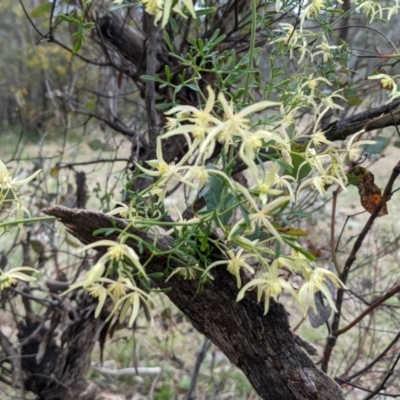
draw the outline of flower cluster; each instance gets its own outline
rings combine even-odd
[[[211,206],[211,201],[202,213],[189,221],[184,221],[178,209],[179,221],[166,234],[179,233],[179,252],[186,251],[192,256],[197,252],[188,245],[195,230],[199,236],[203,232],[219,228],[219,240],[212,243],[221,250],[222,260],[195,259],[191,267],[179,267],[172,271],[170,278],[175,275],[188,279],[212,279],[211,269],[223,266],[235,277],[239,291],[238,300],[242,299],[246,291],[256,288],[259,300],[264,297],[265,312],[268,312],[270,297],[276,299],[284,291],[288,291],[299,303],[304,313],[310,307],[315,308],[314,295],[316,291],[321,291],[333,306],[333,300],[327,286],[327,280],[337,286],[341,285],[336,276],[328,270],[318,268],[309,254],[309,259],[297,250],[302,248],[291,234],[276,222],[276,216],[280,215],[291,202],[295,202],[304,188],[310,186],[324,195],[327,187],[335,183],[345,188],[347,180],[343,165],[347,156],[354,161],[358,156],[359,146],[371,143],[367,140],[360,140],[363,130],[351,137],[345,150],[334,148],[322,131],[315,131],[309,135],[289,137],[286,131],[287,114],[296,112],[291,109],[287,111],[280,102],[262,101],[237,110],[232,102],[228,101],[222,92],[216,97],[213,90],[208,86],[204,109],[190,106],[177,106],[166,112],[168,119],[165,133],[157,138],[157,159],[147,161],[148,168],[137,163],[137,169],[156,180],[146,191],[156,191],[178,181],[190,189],[207,197],[209,192],[218,188],[220,198]],[[177,162],[168,163],[163,156],[163,141],[180,134],[187,142],[187,153]],[[232,178],[229,166],[239,162],[245,164],[254,184],[247,188]],[[297,288],[286,278],[279,274],[281,267],[303,277],[304,284]],[[135,208],[121,205],[117,209],[129,219],[137,220]],[[276,109],[271,114],[276,118],[259,119],[255,125],[250,118],[270,108]],[[309,167],[308,178],[302,181],[295,192],[294,185],[299,179],[299,173],[303,166]],[[109,282],[100,277],[104,272],[103,267],[98,267],[102,274],[96,275],[96,293]],[[311,77],[302,87],[314,91],[318,82],[330,83]],[[315,126],[329,108],[334,108],[335,104],[326,102],[324,110],[320,111],[320,105],[314,105],[319,113]],[[276,253],[273,243],[279,243],[281,248],[293,248],[290,254]],[[87,279],[75,285],[88,288],[93,286],[94,282],[88,273]],[[300,157],[304,164],[294,167],[292,157]],[[265,166],[262,161],[263,155],[274,154]],[[242,215],[236,214],[233,220],[229,207],[233,210],[240,210]],[[218,156],[213,159],[217,145],[221,149]],[[247,276],[247,283],[243,286],[243,270]],[[145,271],[135,264],[138,271],[145,276]],[[256,234],[259,239],[250,239]],[[112,258],[110,248],[107,254]],[[310,99],[315,97],[307,93]],[[134,257],[135,263],[140,261]],[[212,166],[209,160],[214,160]]]
[[[24,219],[24,214],[30,215],[28,209],[22,205],[19,192],[20,188],[34,179],[41,171],[39,170],[28,177],[23,179],[19,179],[11,175],[6,165],[0,160],[0,206],[7,203],[10,203],[14,205],[9,214],[9,216],[15,214],[18,220],[10,224],[18,224],[21,226]],[[0,292],[4,289],[16,284],[18,279],[27,282],[36,281],[36,278],[32,276],[32,273],[37,271],[34,268],[24,266],[11,269],[7,271],[2,271],[0,268]]]
[[[193,4],[191,0],[180,0],[175,3],[170,0],[142,0],[142,3],[146,12],[151,15],[155,16],[155,25],[162,19],[162,27],[165,27],[168,22],[171,12],[172,11],[178,14],[183,18],[187,18],[187,15],[181,10],[185,7],[189,12],[193,18],[196,18],[196,15]],[[125,0],[114,0],[113,3],[116,4],[121,4]]]
[[[128,325],[132,326],[138,315],[141,305],[150,308],[151,298],[147,292],[138,286],[136,276],[142,279],[147,277],[146,273],[139,259],[139,257],[133,249],[124,243],[119,243],[109,240],[101,240],[84,247],[82,251],[91,249],[97,247],[106,247],[107,251],[88,272],[85,279],[72,284],[64,294],[77,289],[82,288],[93,297],[98,300],[97,306],[95,312],[95,317],[99,316],[108,298],[113,306],[112,310],[109,314],[110,319],[114,314],[118,314],[120,321],[124,320],[129,310],[131,310]],[[118,275],[115,280],[102,275],[113,272]],[[125,265],[130,265],[134,272],[128,271]],[[105,267],[109,263],[108,269]]]
[[[299,24],[280,23],[273,31],[278,56],[287,55],[301,72],[267,96],[278,101],[265,100],[242,105],[236,96],[224,92],[222,84],[217,95],[211,87],[202,90],[194,80],[190,85],[203,100],[204,107],[177,105],[166,112],[165,131],[157,137],[155,158],[144,163],[136,163],[136,174],[151,178],[151,185],[135,197],[129,205],[121,203],[109,213],[126,219],[133,225],[144,229],[164,226],[164,234],[174,236],[176,245],[170,252],[172,258],[188,260],[182,266],[166,268],[167,278],[197,279],[201,282],[212,278],[213,268],[226,268],[235,280],[239,291],[238,302],[248,290],[256,290],[259,302],[263,299],[266,313],[272,298],[276,300],[285,290],[298,301],[303,313],[315,308],[315,292],[321,291],[333,309],[334,305],[328,282],[339,288],[341,284],[335,274],[318,266],[314,257],[301,247],[296,236],[300,233],[289,226],[286,218],[291,206],[309,194],[309,188],[323,197],[332,185],[347,189],[346,162],[358,162],[361,147],[374,142],[364,139],[364,129],[349,138],[344,149],[335,147],[319,127],[330,111],[343,111],[346,102],[344,85],[337,85],[336,71],[347,71],[336,59],[347,56],[346,43],[331,42],[332,31],[312,29],[325,16],[336,12],[341,0],[308,0],[299,6]],[[137,282],[141,278],[146,279],[145,265],[138,255],[127,247],[121,234],[121,242],[113,244],[100,241],[92,246],[107,246],[108,250],[82,281],[70,288],[82,288],[98,299],[97,316],[108,299],[123,316],[131,309],[130,323],[137,317],[140,303],[149,305],[150,297]],[[166,207],[165,196],[170,194],[178,184],[184,186],[188,198],[204,198],[204,208],[186,220],[175,206],[179,218],[172,222],[159,221]],[[142,0],[145,10],[165,26],[172,11],[182,14],[182,4],[194,18],[195,12],[191,1]],[[350,0],[355,12],[362,13],[371,21],[386,15],[388,20],[399,11],[398,0],[387,8],[375,0]],[[163,152],[165,141],[179,135],[186,154],[178,160],[170,160]],[[390,101],[398,96],[396,77],[378,73],[369,79],[379,79],[383,88],[390,90]],[[305,135],[295,123],[300,110],[311,111],[310,126]],[[232,178],[237,167],[247,170],[248,186]],[[203,72],[197,64],[187,60],[189,66],[199,74]],[[130,274],[122,266],[127,261],[136,273]],[[214,259],[211,248],[219,250],[220,258]],[[302,284],[294,283],[293,276],[301,276]],[[283,2],[276,0],[276,12],[280,11]],[[152,213],[146,211],[150,202]],[[271,71],[271,88],[274,75]]]

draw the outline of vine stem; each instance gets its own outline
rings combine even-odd
[[[252,69],[253,67],[253,62],[255,45],[256,33],[257,11],[257,0],[252,0],[251,5],[252,3],[251,22],[251,36],[250,41],[249,56],[248,69]],[[249,72],[247,75],[245,86],[245,89],[243,95],[243,103],[246,103],[250,81],[251,77]]]
[[[56,217],[49,216],[47,217],[39,217],[27,219],[14,220],[1,223],[0,224],[0,228],[6,227],[6,226],[22,224],[27,223],[42,222],[58,220],[57,219]]]

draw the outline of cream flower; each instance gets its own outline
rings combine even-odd
[[[125,244],[118,243],[111,240],[104,239],[90,244],[81,249],[81,251],[91,249],[97,247],[107,247],[107,252],[99,259],[98,264],[103,263],[105,264],[108,261],[113,261],[117,262],[126,259],[132,262],[132,263],[143,276],[146,276],[146,272],[140,262],[139,256],[136,253],[132,248]]]
[[[279,165],[277,163],[273,163],[271,168],[262,181],[257,178],[256,183],[259,194],[259,198],[264,206],[268,200],[268,195],[273,195],[273,196],[281,194],[283,190],[273,189],[272,188],[275,184],[276,176],[279,169]]]
[[[330,271],[322,268],[317,267],[314,269],[309,268],[307,269],[303,269],[303,274],[305,282],[300,288],[298,292],[298,300],[305,316],[310,306],[316,314],[317,310],[315,302],[315,293],[319,291],[323,293],[332,309],[336,311],[336,307],[330,290],[326,283],[328,280],[336,287],[345,287],[338,277]]]
[[[264,316],[269,311],[270,298],[272,298],[276,301],[278,301],[278,298],[284,290],[289,291],[294,298],[297,298],[297,294],[289,282],[288,282],[283,278],[279,276],[278,271],[278,261],[274,260],[270,267],[269,271],[261,275],[261,277],[254,279],[245,285],[240,291],[237,297],[236,301],[239,301],[243,299],[246,291],[252,290],[253,288],[257,288],[257,299],[260,303],[262,296],[264,296]]]
[[[36,278],[26,274],[23,272],[38,272],[34,268],[28,267],[18,267],[8,270],[10,271],[3,272],[0,268],[0,291],[11,286],[12,285],[16,284],[18,279],[28,282],[36,281]]]
[[[41,171],[40,169],[28,177],[24,179],[20,180],[12,177],[9,173],[7,168],[5,164],[0,160],[0,191],[6,191],[10,190],[13,194],[16,200],[18,198],[17,194],[17,190],[22,186],[28,183],[34,179]]]
[[[203,275],[207,275],[211,269],[217,266],[226,264],[229,272],[236,277],[237,287],[240,288],[241,286],[240,269],[243,268],[247,269],[251,274],[255,273],[254,269],[247,263],[246,259],[254,255],[242,255],[244,250],[240,249],[236,254],[233,250],[228,250],[225,252],[228,260],[223,260],[214,262],[208,266]]]
[[[360,146],[371,144],[375,144],[376,142],[372,140],[363,140],[355,142],[354,141],[365,131],[363,130],[362,130],[352,135],[348,142],[346,147],[350,161],[355,161],[359,158],[360,154]]]
[[[302,29],[305,19],[308,19],[316,15],[323,9],[326,7],[326,0],[311,0],[309,5],[304,9],[301,15],[300,22],[300,31],[301,33]]]
[[[211,130],[200,147],[200,153],[204,153],[209,150],[209,147],[214,148],[216,139],[223,144],[226,149],[231,143],[232,145],[234,137],[238,137],[242,138],[246,136],[249,130],[251,121],[247,116],[253,113],[258,112],[266,108],[280,105],[282,103],[269,101],[262,101],[251,105],[243,109],[237,113],[234,112],[233,105],[228,103],[224,95],[220,93],[217,97],[223,108],[224,114],[224,121]]]

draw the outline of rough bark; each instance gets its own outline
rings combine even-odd
[[[194,327],[208,338],[228,357],[231,362],[243,371],[258,394],[265,400],[341,400],[343,396],[339,386],[316,366],[306,353],[305,349],[312,353],[312,347],[292,332],[288,322],[288,314],[282,305],[272,302],[268,314],[264,316],[262,306],[256,302],[254,297],[251,293],[239,303],[235,301],[238,291],[233,277],[223,268],[216,268],[213,273],[213,280],[205,284],[201,292],[197,294],[198,283],[175,276],[167,282],[163,279],[154,279],[154,284],[161,288],[171,288],[167,295],[177,307],[189,317]],[[70,233],[85,244],[105,238],[100,235],[95,237],[91,234],[96,229],[113,226],[122,229],[126,227],[126,222],[102,214],[83,210],[54,206],[43,211],[47,214],[58,217]],[[166,259],[161,256],[155,256],[147,267],[148,272],[164,272]],[[156,240],[157,247],[162,250],[170,250],[174,239],[168,236],[158,236]],[[132,233],[139,236],[150,243],[154,243],[154,236],[148,232],[144,232],[131,228]],[[145,261],[151,254],[146,249],[141,255]],[[135,241],[129,239],[127,244],[138,250]],[[107,239],[117,239],[117,233],[107,236]],[[177,265],[186,263],[183,259],[176,261]]]
[[[347,118],[342,119],[329,124],[322,127],[321,130],[324,131],[327,139],[332,141],[343,140],[347,137],[363,129],[366,131],[371,131],[377,129],[381,129],[390,126],[397,126],[400,122],[400,111],[399,107],[400,103],[400,98],[388,104],[379,107],[370,109]]]

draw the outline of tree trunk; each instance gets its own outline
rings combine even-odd
[[[235,279],[223,266],[213,270],[213,280],[206,283],[201,291],[197,294],[198,282],[194,280],[185,280],[175,275],[167,282],[163,279],[156,279],[152,282],[160,288],[171,288],[167,295],[176,306],[189,317],[194,327],[212,341],[229,359],[233,364],[242,370],[258,394],[265,400],[339,400],[344,398],[339,386],[316,366],[304,351],[313,352],[313,347],[292,332],[288,322],[288,314],[282,305],[272,302],[267,315],[263,316],[263,306],[257,303],[253,293],[249,293],[241,302],[235,302],[238,292]],[[54,206],[43,211],[47,214],[58,217],[72,235],[85,244],[104,239],[101,235],[94,237],[91,233],[97,229],[112,226],[111,219],[121,230],[126,226],[126,222],[102,214],[83,210]],[[149,272],[165,272],[166,258],[156,255],[145,269]],[[159,236],[156,241],[157,247],[163,251],[171,249],[174,238],[167,236]],[[150,243],[154,243],[154,235],[131,228],[132,233],[139,236]],[[138,251],[137,244],[132,240],[127,240],[127,244]],[[151,254],[146,249],[141,255],[145,261]],[[107,239],[116,240],[118,234],[108,235]],[[184,266],[185,260],[180,261],[175,266]]]

